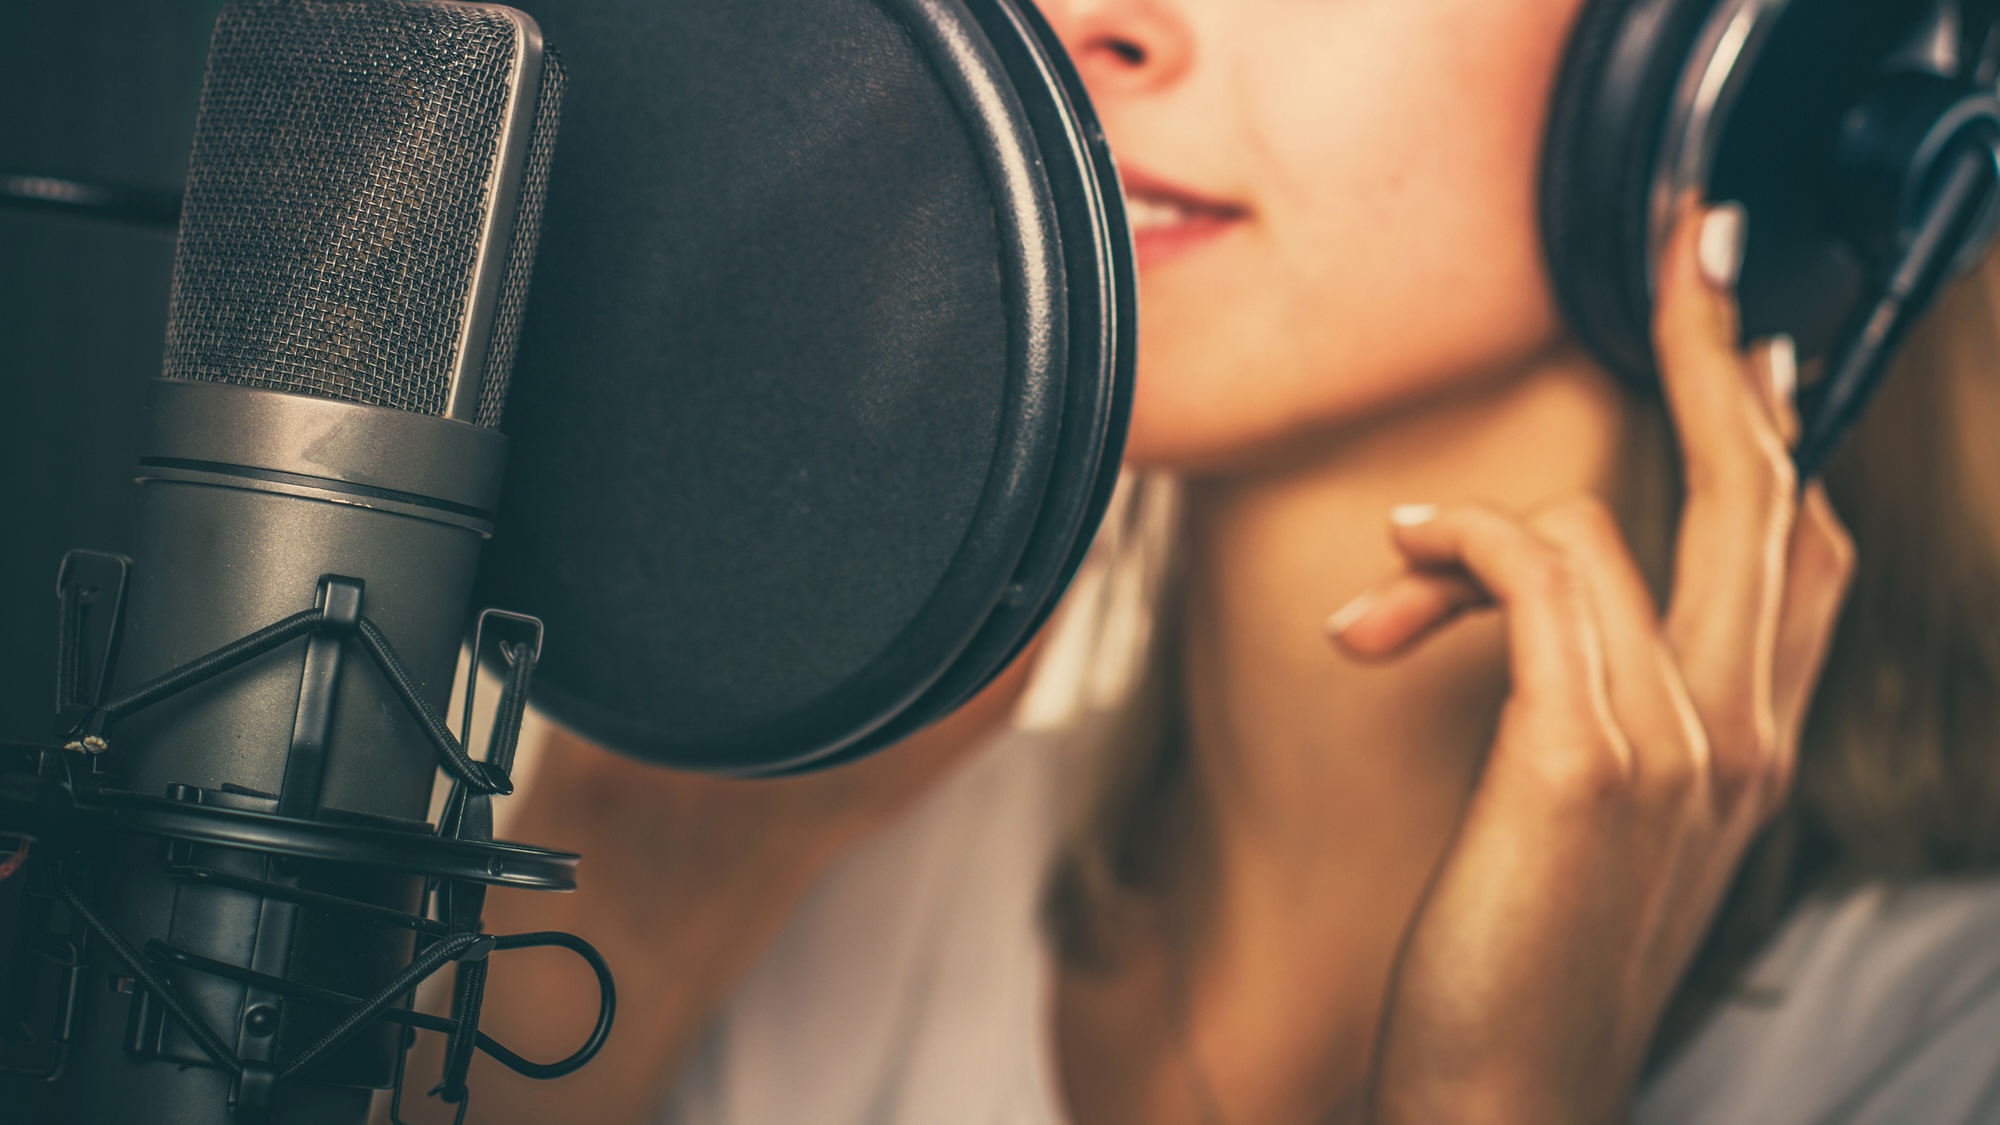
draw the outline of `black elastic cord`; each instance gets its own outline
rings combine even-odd
[[[258,972],[184,951],[154,939],[147,944],[147,954],[199,971],[311,1003],[334,1008],[352,1008],[365,1003],[361,999],[308,984]],[[532,1079],[554,1079],[574,1072],[593,1058],[607,1036],[611,1018],[601,1001],[598,1027],[582,1047],[556,1063],[541,1064],[522,1057],[481,1031],[474,1034],[477,1048],[510,1069]],[[410,1028],[450,1035],[457,1025],[450,1017],[391,1007],[381,1011],[380,1018]],[[553,946],[560,943],[531,940],[517,946],[509,942],[545,938],[548,934],[526,934],[496,939],[495,949]],[[590,951],[585,959],[597,971],[603,960],[579,938],[576,945],[564,947]],[[600,983],[608,977],[608,969],[600,972]]]
[[[427,918],[356,899],[352,899],[270,881],[234,875],[212,869],[189,866],[172,866],[168,871],[176,878],[226,887],[269,898],[284,900],[325,912],[343,914],[379,924],[413,931],[435,937],[450,936],[450,928]]]
[[[452,1026],[447,1039],[447,1049],[437,1096],[447,1103],[461,1102],[468,1094],[467,1077],[475,1048],[489,966],[488,959],[463,962],[457,967],[453,1003]]]
[[[483,1046],[478,1030],[490,965],[485,956],[460,963],[456,971],[452,1016],[440,1082],[433,1093],[448,1104],[462,1103],[469,1095],[467,1079],[475,1050]],[[509,667],[496,710],[485,766],[488,772],[509,779],[525,710],[526,689],[534,667],[533,646],[500,644],[499,650]],[[453,826],[460,837],[490,841],[492,820],[488,793],[464,797]],[[483,892],[464,887],[471,897],[466,904],[475,927]],[[451,901],[459,906],[456,891]]]
[[[326,618],[323,610],[316,608],[300,612],[197,658],[154,679],[100,709],[99,713],[107,720],[116,720],[229,670],[317,629]],[[364,615],[358,621],[358,635],[363,646],[438,752],[447,770],[478,792],[504,795],[513,791],[505,770],[490,768],[469,758],[429,702],[423,698],[414,679],[379,628]],[[512,733],[518,737],[519,715],[512,719]]]
[[[205,1020],[187,1008],[169,982],[154,972],[152,967],[66,883],[61,889],[66,902],[110,948],[113,952],[156,997],[216,1063],[234,1075],[240,1075],[243,1068],[240,1058],[209,1026]]]
[[[495,712],[484,768],[504,778],[511,790],[511,771],[515,758],[526,706],[528,685],[535,666],[536,647],[528,644],[510,645],[503,643],[498,647],[509,668]],[[450,790],[438,828],[439,835],[487,842],[491,841],[490,793],[468,794],[465,786],[455,783]],[[469,734],[472,718],[469,686],[463,724]],[[473,802],[486,801],[486,811],[483,815],[476,810]]]
[[[218,675],[313,631],[323,619],[323,611],[315,608],[291,616],[204,655],[160,676],[100,709],[106,720],[118,719],[171,695]]]
[[[504,773],[495,773],[469,758],[448,729],[442,718],[421,695],[415,681],[378,627],[366,615],[359,619],[358,634],[363,646],[406,706],[418,720],[420,726],[439,754],[446,769],[459,779],[479,792],[501,794],[512,793],[512,785]]]
[[[527,701],[527,690],[535,665],[532,645],[524,644],[510,646],[502,644],[501,651],[510,664],[507,682],[504,686],[496,712],[488,763],[511,776]]]
[[[586,962],[597,979],[600,989],[600,1009],[594,1028],[584,1044],[568,1057],[551,1064],[535,1064],[508,1051],[503,1054],[497,1043],[486,1050],[519,1074],[534,1080],[548,1080],[565,1076],[588,1064],[602,1048],[608,1037],[615,1018],[616,1002],[615,984],[609,967],[599,952],[585,940],[575,935],[558,931],[515,934],[496,939],[495,951],[529,948],[559,947],[570,950]]]
[[[285,1066],[279,1076],[288,1080],[357,1034],[409,991],[474,944],[487,939],[477,934],[461,934],[437,942],[418,957],[367,1003],[350,1011],[318,1040]]]

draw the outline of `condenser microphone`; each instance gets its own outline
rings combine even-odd
[[[239,1121],[363,1123],[374,1091],[399,1083],[408,1027],[434,1027],[406,1009],[413,984],[452,959],[464,964],[445,1096],[461,1103],[479,996],[492,939],[478,933],[479,886],[570,886],[575,857],[490,842],[484,797],[507,790],[506,760],[474,761],[441,722],[467,629],[474,570],[495,509],[506,447],[499,423],[536,243],[564,73],[529,16],[502,6],[437,0],[233,0],[215,24],[175,257],[164,374],[151,388],[151,437],[140,463],[143,519],[108,682],[87,692],[73,676],[65,688],[67,748],[40,756],[41,800],[75,807],[25,822],[37,854],[69,851],[39,872],[36,947],[73,950],[38,1101],[48,1125],[192,1125]],[[517,639],[489,650],[522,686],[539,650],[539,625],[505,615],[480,621]],[[442,829],[425,824],[440,763],[459,787]],[[427,916],[426,882],[448,888]],[[107,564],[79,557],[67,573]]]

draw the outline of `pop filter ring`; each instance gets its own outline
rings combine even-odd
[[[985,174],[1002,249],[1003,292],[1008,305],[1008,378],[993,464],[966,534],[928,599],[899,633],[864,667],[804,705],[736,727],[726,738],[676,739],[656,722],[607,708],[564,683],[560,669],[543,666],[530,697],[550,719],[614,750],[661,765],[728,774],[782,774],[829,763],[902,716],[954,666],[1005,597],[1040,520],[1064,424],[1068,344],[1067,256],[1039,142],[1010,75],[991,42],[960,0],[876,0],[907,32],[957,112]],[[552,616],[503,582],[481,596]],[[504,535],[489,548],[487,567],[508,548]],[[521,472],[527,443],[518,441],[512,472]],[[503,517],[503,526],[521,527],[524,517]],[[573,49],[572,66],[585,73]]]
[[[1055,608],[1089,549],[1119,478],[1136,368],[1137,294],[1130,233],[1115,161],[1081,79],[1056,35],[1036,8],[1009,0],[965,0],[1006,65],[1035,130],[1060,219],[1069,277],[1071,357],[1061,446],[1040,521],[1006,594],[966,651],[922,698],[864,741],[805,767],[815,769],[845,764],[893,744],[962,706],[1020,655]]]

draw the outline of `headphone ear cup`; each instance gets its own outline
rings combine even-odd
[[[1555,295],[1572,331],[1616,375],[1643,386],[1657,380],[1651,340],[1650,188],[1671,101],[1697,37],[1720,0],[1587,0],[1574,26],[1553,97],[1542,155],[1540,217],[1545,257]]]

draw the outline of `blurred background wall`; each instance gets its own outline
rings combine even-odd
[[[72,545],[129,552],[138,491],[132,482],[146,383],[160,368],[174,237],[172,227],[77,217],[0,205],[0,738],[46,737],[52,716],[56,569],[63,551]],[[183,182],[209,29],[222,0],[0,0],[0,41],[8,45],[8,64],[0,69],[0,176],[29,174],[175,193]]]

